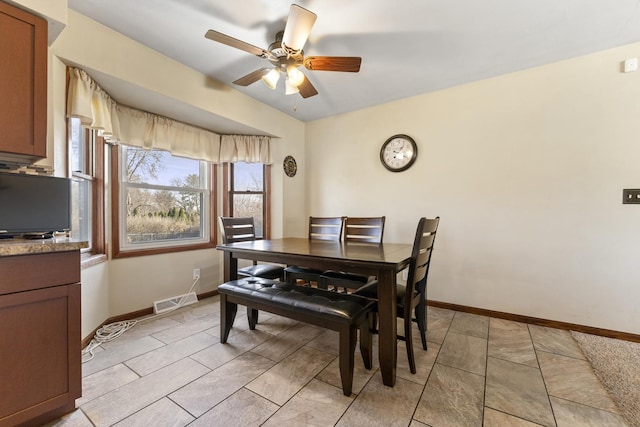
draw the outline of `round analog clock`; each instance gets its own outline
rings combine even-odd
[[[296,175],[297,169],[297,164],[293,156],[287,155],[284,160],[283,165],[284,171],[287,176],[292,177]]]
[[[380,153],[380,159],[383,165],[389,170],[393,172],[399,172],[408,169],[416,160],[418,151],[417,146],[413,138],[403,134],[399,134],[393,136],[386,140],[382,146]]]

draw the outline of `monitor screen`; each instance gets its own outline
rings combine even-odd
[[[71,180],[67,178],[13,173],[0,173],[0,231],[12,234],[39,233],[48,233],[70,229],[71,193]]]

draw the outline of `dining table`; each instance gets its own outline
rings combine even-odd
[[[339,242],[318,240],[303,238],[288,237],[273,239],[262,239],[216,245],[217,249],[223,252],[225,282],[237,279],[238,260],[242,259],[289,265],[302,266],[322,270],[335,270],[378,277],[378,341],[380,369],[384,385],[394,387],[396,380],[397,344],[397,327],[396,318],[397,314],[396,287],[398,273],[408,267],[411,259],[412,244],[392,243],[375,244],[356,242]]]

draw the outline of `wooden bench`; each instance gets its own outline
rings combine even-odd
[[[344,395],[351,396],[354,366],[354,357],[358,328],[360,332],[360,349],[365,367],[371,370],[372,356],[372,310],[375,302],[367,298],[314,288],[304,287],[262,278],[245,278],[221,284],[218,288],[220,294],[221,342],[226,343],[236,315],[238,304],[246,306],[251,330],[255,329],[259,310],[264,311],[339,332],[339,364],[342,386]]]

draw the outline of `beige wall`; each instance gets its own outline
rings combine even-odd
[[[440,215],[442,219],[429,286],[430,299],[640,334],[638,304],[640,297],[635,245],[640,239],[640,206],[621,205],[621,189],[640,186],[640,174],[634,160],[640,157],[637,124],[640,113],[640,73],[620,74],[620,61],[640,55],[640,43],[575,59],[305,124],[263,105],[230,88],[211,88],[204,76],[69,10],[67,26],[50,49],[49,96],[49,142],[57,175],[64,167],[64,62],[96,70],[122,80],[279,137],[274,143],[273,191],[273,236],[305,234],[307,215],[387,215],[386,241],[410,241],[418,217]],[[214,250],[116,260],[83,270],[83,338],[108,317],[152,306],[153,301],[183,293],[191,286],[191,268],[202,268],[202,282],[197,292],[214,289],[220,279],[220,255]],[[377,160],[383,140],[396,133],[407,133],[416,139],[421,154],[411,170],[396,175],[386,171]],[[287,153],[295,156],[300,170],[294,179],[284,176],[280,164]]]
[[[385,242],[410,241],[420,216],[442,216],[430,277],[428,299],[452,303],[640,334],[640,271],[637,267],[640,236],[640,205],[621,205],[622,189],[640,187],[640,127],[640,72],[625,74],[620,72],[620,61],[640,55],[640,43],[330,118],[306,124],[308,213],[315,215],[387,215]],[[398,175],[385,170],[379,161],[379,149],[386,138],[397,133],[407,133],[416,139],[420,154],[412,169]]]
[[[285,176],[281,166],[283,158],[290,153],[304,162],[304,124],[256,101],[226,86],[207,84],[207,77],[113,31],[69,9],[67,26],[50,48],[49,95],[49,158],[45,161],[55,166],[57,175],[66,175],[65,88],[65,64],[72,64],[90,70],[96,70],[148,91],[172,98],[180,105],[190,105],[204,112],[223,117],[276,136],[272,143],[274,163],[272,178],[273,193],[272,232],[274,236],[302,232],[295,227],[304,227],[304,223],[293,219],[297,213],[291,213],[285,207],[294,202],[304,204],[304,172],[292,179]],[[186,293],[192,283],[192,268],[201,268],[202,275],[196,293],[212,290],[221,282],[221,255],[214,249],[116,260],[82,270],[82,336],[86,337],[107,318],[151,307],[155,301]]]

